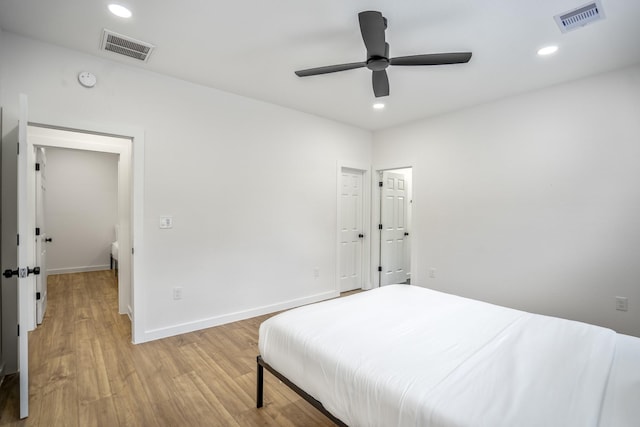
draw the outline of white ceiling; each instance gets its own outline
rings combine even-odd
[[[131,8],[134,16],[128,20],[115,17],[107,11],[108,0],[0,0],[0,25],[3,30],[162,73],[204,85],[336,120],[367,129],[376,130],[601,72],[640,63],[640,0],[601,0],[606,19],[562,35],[552,16],[586,4],[587,0],[407,0],[398,1],[330,0],[315,1],[293,0],[112,0]],[[370,70],[362,69],[305,78],[294,76],[294,70],[364,60],[366,54],[358,25],[357,13],[363,10],[380,10],[389,21],[386,37],[392,56],[453,51],[473,51],[470,63],[432,67],[389,67],[391,95],[383,99],[387,108],[374,112]],[[98,50],[103,27],[157,45],[148,64]],[[536,56],[537,48],[553,43],[561,49],[551,57]]]

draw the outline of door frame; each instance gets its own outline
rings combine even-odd
[[[125,275],[129,278],[129,292],[119,292],[119,314],[128,314],[131,320],[131,334],[133,343],[144,342],[144,324],[145,314],[141,286],[135,285],[142,283],[142,264],[144,252],[142,243],[143,221],[144,130],[134,128],[88,125],[75,123],[49,124],[29,122],[29,129],[34,130],[55,130],[75,133],[77,138],[66,139],[40,135],[29,135],[27,152],[32,153],[35,146],[77,149],[89,151],[106,152],[119,154],[118,179],[118,192],[120,235],[124,244],[121,244],[120,256],[126,253],[132,254],[121,265],[118,276]],[[122,142],[101,144],[89,143],[81,139],[85,134],[119,138]]]
[[[391,171],[410,168],[412,169],[411,191],[411,200],[414,199],[413,194],[415,194],[415,176],[416,168],[412,165],[401,164],[385,167],[375,167],[371,177],[372,198],[371,211],[371,227],[370,231],[371,239],[370,274],[372,287],[376,288],[380,287],[380,276],[378,271],[378,267],[380,260],[380,235],[378,227],[381,217],[380,213],[381,201],[379,187],[379,178],[381,173],[385,171]],[[417,272],[416,264],[415,251],[412,246],[410,257],[411,284],[417,283],[418,278],[415,272]],[[410,208],[412,217],[409,225],[411,234],[415,234],[415,229],[413,220],[416,216],[415,211],[415,204],[412,203]],[[411,239],[411,244],[416,240]]]
[[[46,226],[45,220],[46,216],[44,208],[44,204],[46,189],[46,154],[44,148],[36,149],[35,156],[36,165],[41,165],[36,170],[34,187],[35,195],[34,199],[35,203],[34,209],[36,222],[35,224],[41,233],[35,235],[35,263],[40,269],[40,274],[35,277],[35,287],[36,295],[40,294],[40,298],[36,297],[34,314],[36,326],[43,322],[46,311],[47,297],[47,269],[46,256],[42,256],[43,249],[46,255]],[[41,304],[40,313],[38,306],[39,302]],[[43,193],[43,186],[45,190]]]
[[[371,245],[370,233],[366,231],[371,229],[371,215],[369,215],[371,208],[371,171],[370,166],[363,163],[351,161],[338,161],[336,171],[336,229],[336,262],[335,283],[336,291],[340,294],[340,228],[341,206],[341,176],[343,169],[347,169],[362,172],[362,195],[363,235],[364,233],[362,252],[362,289],[366,290],[372,288],[372,284],[370,279]]]

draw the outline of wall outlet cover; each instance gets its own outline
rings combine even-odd
[[[628,311],[628,298],[624,297],[616,297],[616,310],[621,311]]]
[[[173,220],[172,216],[161,216],[160,219],[160,225],[159,225],[161,229],[168,229],[172,228],[173,224]]]

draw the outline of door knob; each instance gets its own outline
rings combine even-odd
[[[360,238],[364,238],[364,234],[361,233],[357,236]]]
[[[52,242],[52,238],[45,238],[45,242]]]
[[[17,269],[15,270],[7,269],[2,273],[5,278],[10,278],[15,275],[16,276],[18,276],[22,278],[26,277],[30,274],[39,275],[40,273],[40,267],[36,267],[32,268],[27,267],[26,269]]]
[[[3,272],[3,276],[6,278],[10,278],[14,275],[18,275],[19,274],[19,270],[17,269],[15,270],[7,269]]]

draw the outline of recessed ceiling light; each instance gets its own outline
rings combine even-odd
[[[132,16],[132,12],[127,8],[121,5],[117,4],[109,4],[108,7],[111,13],[119,17],[125,18],[129,18]]]
[[[375,103],[374,105],[373,103],[373,108],[377,110],[379,110],[384,109],[385,105],[386,104],[380,103]]]
[[[537,53],[541,56],[549,55],[554,53],[558,50],[558,46],[554,45],[550,45],[539,49]]]

